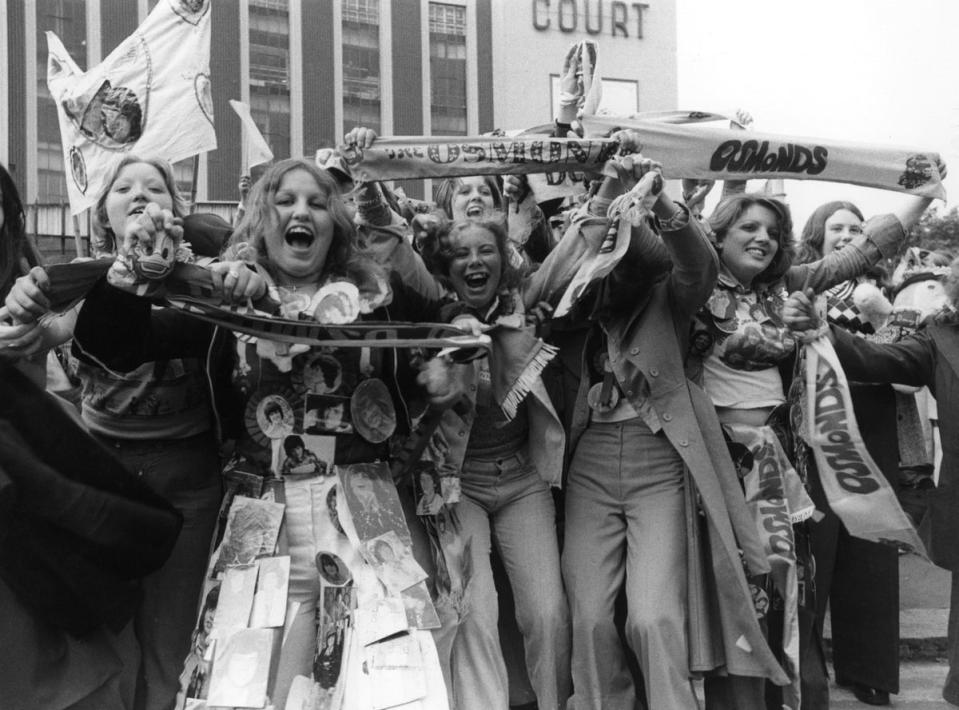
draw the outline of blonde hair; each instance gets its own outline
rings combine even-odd
[[[113,253],[116,249],[116,237],[110,225],[106,207],[106,200],[113,186],[123,169],[130,165],[142,163],[150,165],[158,171],[172,200],[172,213],[178,217],[185,217],[189,211],[189,202],[182,196],[177,187],[173,166],[167,161],[160,158],[142,158],[134,154],[126,154],[111,171],[104,190],[94,206],[92,223],[93,233],[91,244],[94,253]]]

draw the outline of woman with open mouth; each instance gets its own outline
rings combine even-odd
[[[796,461],[794,450],[777,435],[790,429],[787,395],[797,341],[781,317],[788,292],[811,289],[819,294],[837,284],[858,277],[883,258],[892,256],[931,200],[910,196],[895,214],[882,215],[869,221],[846,245],[808,263],[794,264],[795,251],[790,210],[783,202],[763,194],[742,193],[724,198],[707,220],[721,261],[718,281],[709,298],[694,318],[686,369],[690,379],[705,387],[729,438],[752,447],[763,441],[768,461],[757,455],[752,474],[746,474],[745,487],[750,490],[750,476],[779,467],[772,459]],[[797,605],[785,608],[786,626],[799,629],[799,653],[782,661],[791,674],[792,687],[798,690],[801,676],[803,708],[828,707],[828,685],[820,639],[814,638],[815,602],[812,559],[807,522],[815,508],[795,470],[789,467],[783,471],[781,485],[785,490],[794,539],[788,561],[767,548],[775,579],[777,565],[798,567],[798,578],[805,580],[805,593]],[[738,708],[764,707],[762,681],[731,676],[721,679],[707,679],[707,693]],[[782,581],[766,589],[754,588],[754,595],[765,609],[770,593],[789,598],[791,592]],[[781,638],[784,620],[774,614],[767,620],[771,637]],[[771,604],[769,608],[782,609],[783,604]]]
[[[570,636],[568,608],[561,579],[554,504],[550,487],[560,485],[564,436],[562,425],[540,378],[542,369],[554,354],[526,323],[527,298],[540,287],[526,288],[520,273],[510,262],[508,239],[502,220],[492,209],[492,198],[486,178],[464,178],[463,182],[474,196],[456,195],[454,212],[463,216],[440,232],[432,270],[458,299],[444,309],[446,319],[478,332],[493,324],[511,331],[489,357],[456,367],[471,406],[464,412],[447,411],[441,429],[452,450],[447,462],[460,470],[461,498],[455,510],[465,540],[469,538],[472,575],[469,585],[469,610],[456,630],[452,645],[451,673],[457,710],[508,707],[508,682],[498,629],[499,607],[490,558],[494,543],[506,570],[515,601],[517,623],[524,640],[527,670],[540,709],[563,708],[572,688],[569,673]],[[512,389],[514,407],[502,405]]]
[[[161,316],[168,327],[198,342],[195,352],[175,355],[158,351],[133,363],[125,361],[114,369],[89,356],[75,339],[72,352],[79,360],[77,375],[81,382],[81,416],[92,434],[154,491],[172,503],[184,516],[184,525],[172,554],[162,568],[144,580],[142,601],[137,605],[131,625],[139,650],[124,664],[123,673],[146,707],[163,707],[172,702],[196,617],[196,602],[201,592],[207,550],[223,493],[219,474],[218,439],[227,423],[216,414],[214,399],[229,389],[228,374],[233,365],[226,335],[182,314],[168,311]],[[126,155],[114,168],[94,208],[92,248],[97,257],[109,257],[124,251],[122,270],[148,290],[171,270],[183,232],[182,222],[188,206],[177,190],[172,166],[164,160]],[[39,266],[19,280],[6,305],[21,322],[33,322],[50,309],[44,291],[50,280]],[[122,306],[101,312],[105,340],[113,349],[113,358],[122,358],[127,349],[143,345],[122,326]],[[74,313],[54,320],[60,342],[71,337]],[[102,279],[87,297],[95,302],[113,288]],[[214,269],[225,274],[229,267],[222,264]]]
[[[411,431],[409,416],[414,401],[444,406],[455,396],[445,363],[431,360],[419,374],[402,351],[393,349],[327,348],[271,342],[266,337],[233,339],[232,346],[248,367],[234,371],[231,411],[245,413],[242,431],[236,432],[236,447],[224,470],[242,470],[279,486],[285,499],[282,542],[291,558],[288,599],[298,611],[288,619],[270,671],[269,700],[282,708],[294,678],[311,674],[317,636],[315,611],[323,587],[314,562],[319,549],[332,551],[351,564],[359,564],[359,553],[322,507],[315,511],[314,500],[326,500],[337,480],[317,470],[310,474],[284,477],[281,448],[285,439],[268,437],[257,413],[262,402],[284,402],[290,413],[290,437],[309,443],[304,424],[313,366],[319,356],[335,364],[338,376],[327,392],[343,403],[365,383],[376,381],[388,392],[387,435],[365,438],[358,427],[340,427],[327,435],[334,439],[333,465],[342,466],[390,461],[392,440]],[[234,233],[228,255],[235,259],[210,266],[219,272],[226,298],[243,302],[269,294],[285,318],[330,324],[356,320],[436,320],[437,304],[412,291],[359,253],[353,222],[329,173],[304,160],[286,159],[271,166],[252,189],[249,208]],[[152,309],[150,300],[134,296],[140,283],[121,283],[94,291],[86,301],[77,322],[76,338],[89,358],[121,372],[152,358],[157,349],[171,355],[205,355],[207,344],[183,328],[170,327],[170,309]],[[411,495],[401,485],[393,496],[410,499],[405,521],[399,503],[389,508],[404,540],[408,540],[423,567],[432,569],[427,544],[415,515]],[[359,594],[365,600],[383,593],[374,577],[366,576]],[[210,536],[195,546],[204,557]],[[183,605],[189,615],[196,607],[196,598]]]

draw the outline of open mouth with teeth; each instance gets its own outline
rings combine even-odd
[[[472,273],[464,276],[464,281],[469,288],[476,289],[481,289],[486,286],[490,279],[490,274],[486,273]]]
[[[129,216],[136,216],[141,214],[145,212],[145,205],[140,205],[135,207],[129,212]]]
[[[466,217],[480,217],[484,214],[485,210],[483,205],[479,203],[473,203],[468,206],[466,212]]]
[[[768,254],[767,250],[757,247],[751,247],[746,249],[746,253],[758,259],[765,259]]]
[[[295,249],[308,249],[313,243],[315,238],[312,232],[304,227],[296,226],[288,229],[284,236],[285,243]]]

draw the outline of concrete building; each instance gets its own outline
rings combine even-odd
[[[198,160],[197,200],[234,200],[240,169],[241,125],[227,103],[237,98],[250,104],[254,118],[278,158],[312,154],[319,147],[332,144],[356,124],[373,127],[383,135],[471,135],[495,128],[520,128],[546,123],[552,119],[561,61],[572,42],[588,37],[599,43],[605,102],[616,113],[675,108],[677,95],[676,0],[629,2],[606,0],[226,0],[212,0],[211,72],[219,149]],[[81,69],[96,65],[143,20],[156,3],[180,0],[0,0],[0,36],[3,40],[0,74],[0,160],[9,166],[27,202],[53,203],[67,201],[56,109],[46,86],[45,30],[58,34]],[[188,186],[192,179],[193,160],[177,165],[179,179]]]

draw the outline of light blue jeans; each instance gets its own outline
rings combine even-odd
[[[523,454],[496,461],[465,461],[461,483],[462,496],[457,508],[464,538],[470,538],[473,573],[469,596],[469,611],[459,626],[452,644],[451,665],[456,710],[505,710],[508,706],[508,681],[497,629],[498,603],[489,556],[494,542],[506,569],[515,600],[517,624],[524,638],[527,668],[540,710],[564,708],[571,691],[569,613],[561,576],[553,500],[549,488]]]
[[[571,608],[573,641],[572,671],[575,693],[568,706],[572,710],[633,710],[636,704],[635,689],[627,669],[624,652],[614,622],[614,602],[624,583],[627,602],[626,638],[637,657],[645,678],[648,708],[680,710],[698,708],[688,671],[687,610],[687,559],[683,461],[665,436],[656,436],[639,418],[615,423],[592,423],[585,431],[574,454],[567,485],[565,543],[562,566]]]

